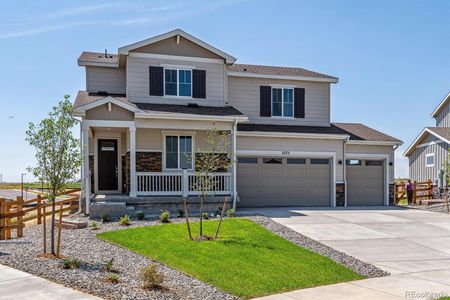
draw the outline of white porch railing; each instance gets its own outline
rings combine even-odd
[[[137,195],[144,195],[161,196],[165,195],[182,196],[183,194],[184,188],[186,188],[185,192],[189,195],[200,195],[199,187],[203,182],[208,182],[208,194],[217,195],[230,195],[232,190],[232,178],[231,173],[225,172],[209,173],[210,180],[206,181],[204,175],[192,172],[185,173],[186,178],[183,178],[183,172],[137,172]]]

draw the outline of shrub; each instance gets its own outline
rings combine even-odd
[[[202,215],[203,219],[208,220],[209,218],[209,217],[208,213],[204,212],[206,213],[202,213]]]
[[[97,222],[96,221],[92,221],[89,225],[89,227],[93,230],[98,230],[100,228]]]
[[[226,213],[227,217],[230,218],[235,217],[235,209],[231,208],[227,210]]]
[[[164,223],[168,223],[170,222],[169,217],[170,219],[170,212],[166,210],[162,210],[160,215],[159,217],[161,222]]]
[[[183,218],[184,217],[184,213],[185,213],[183,209],[178,209],[178,216],[179,218]]]
[[[107,281],[112,282],[110,283],[117,284],[119,281],[119,276],[116,274],[112,273],[108,273],[106,277]]]
[[[68,269],[73,268],[71,269],[76,269],[80,267],[80,261],[78,259],[74,258],[65,258],[63,262],[63,267],[64,269]]]
[[[127,226],[131,224],[129,215],[126,215],[122,216],[119,220],[119,225],[123,226]]]
[[[222,212],[222,207],[220,206],[216,209],[215,214],[216,216],[220,216]]]
[[[105,267],[105,271],[110,272],[114,271],[113,270],[113,266],[114,258],[112,258],[106,263]]]
[[[144,220],[145,216],[144,212],[142,211],[137,211],[136,214],[137,219],[140,220]]]
[[[164,280],[164,275],[160,274],[157,270],[155,265],[151,264],[141,270],[140,274],[140,278],[142,282],[142,287],[145,289],[155,289],[159,287],[160,287]]]
[[[101,221],[104,222],[110,222],[111,220],[111,215],[110,217],[109,213],[105,212],[103,212],[100,217]]]

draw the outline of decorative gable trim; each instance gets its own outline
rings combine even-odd
[[[435,118],[436,118],[439,113],[446,105],[450,103],[450,91],[447,95],[438,106],[434,111],[432,114],[432,117]]]
[[[417,138],[414,141],[411,145],[411,146],[407,148],[408,149],[404,152],[404,156],[409,156],[417,147],[422,146],[425,144],[418,145],[418,143],[425,135],[430,134],[434,136],[444,142],[448,144],[450,144],[450,141],[429,129],[428,128],[424,128]]]
[[[120,47],[118,53],[121,54],[128,55],[130,51],[161,41],[168,38],[176,36],[180,36],[202,47],[219,56],[223,58],[227,64],[233,64],[236,60],[236,58],[198,39],[192,36],[180,29],[177,29],[172,31],[135,43],[126,46]]]
[[[134,113],[138,113],[142,112],[143,114],[143,111],[130,104],[110,96],[107,96],[107,97],[100,99],[97,100],[87,104],[79,106],[75,108],[74,107],[73,114],[75,116],[85,116],[86,111],[96,107],[98,107],[105,104],[111,103]]]

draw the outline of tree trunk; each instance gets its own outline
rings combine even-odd
[[[52,200],[52,209],[51,228],[51,254],[56,255],[55,250],[55,228],[54,230],[55,224],[55,217],[56,213],[55,212],[56,208],[56,204],[55,191],[53,190],[51,198]]]
[[[445,196],[446,204],[447,212],[450,212],[449,205],[449,197],[448,188],[448,184],[445,188]]]
[[[192,236],[189,220],[187,205],[187,202],[186,197],[183,197],[184,212],[185,214],[186,222],[189,236],[190,240],[192,240]]]
[[[200,198],[200,237],[204,236],[203,235],[202,220],[203,222],[203,209],[204,199],[204,195],[202,194]]]
[[[218,236],[222,221],[226,205],[227,201],[227,197],[225,197],[224,203],[222,209],[218,225],[214,238],[216,240]]]

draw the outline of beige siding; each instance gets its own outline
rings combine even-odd
[[[282,124],[301,125],[326,126],[330,125],[330,83],[311,82],[287,80],[237,77],[228,77],[228,104],[235,107],[249,117],[250,122],[264,124]],[[284,85],[305,88],[305,119],[285,119],[264,117],[260,117],[260,86],[267,86],[270,85]]]
[[[111,107],[112,107],[111,111],[108,111],[108,104],[103,105],[99,106],[86,111],[86,119],[95,120],[111,120],[130,121],[134,120],[134,113],[120,107],[112,104]]]
[[[127,80],[128,88],[127,93],[128,99],[132,102],[165,103],[166,104],[177,104],[198,103],[199,105],[220,106],[224,106],[225,84],[225,65],[218,63],[194,62],[190,61],[159,59],[136,57],[129,56],[127,66]],[[206,71],[206,99],[183,99],[169,96],[165,97],[149,96],[149,66],[165,66],[163,65],[185,66],[189,66]]]
[[[450,100],[445,107],[440,111],[436,118],[436,126],[439,127],[450,127]]]
[[[210,51],[180,36],[178,45],[177,42],[177,38],[174,36],[152,44],[135,49],[129,52],[149,53],[158,54],[168,55],[183,56],[194,57],[207,58],[220,59],[221,57]]]
[[[412,180],[423,181],[430,179],[434,182],[439,178],[439,172],[443,169],[443,165],[448,155],[448,150],[450,145],[443,142],[439,143],[426,146],[416,148],[409,158],[409,165],[410,177]],[[426,154],[435,154],[434,162],[434,167],[426,167]]]
[[[388,181],[393,183],[394,177],[394,165],[395,167],[394,160],[394,150],[392,146],[388,146],[366,145],[354,145],[348,144],[346,147],[346,151],[348,158],[352,153],[361,154],[385,154],[389,155],[389,159],[388,163],[392,162],[392,166],[387,166],[389,169],[389,177]]]
[[[237,151],[242,150],[261,150],[284,151],[294,151],[317,152],[336,152],[336,182],[343,182],[343,165],[339,165],[338,161],[343,159],[343,140],[337,140],[304,139],[296,138],[280,138],[258,137],[249,137],[237,136]]]
[[[86,69],[86,91],[91,92],[105,91],[111,93],[126,94],[126,72],[125,68],[94,67],[89,67],[89,65]]]

